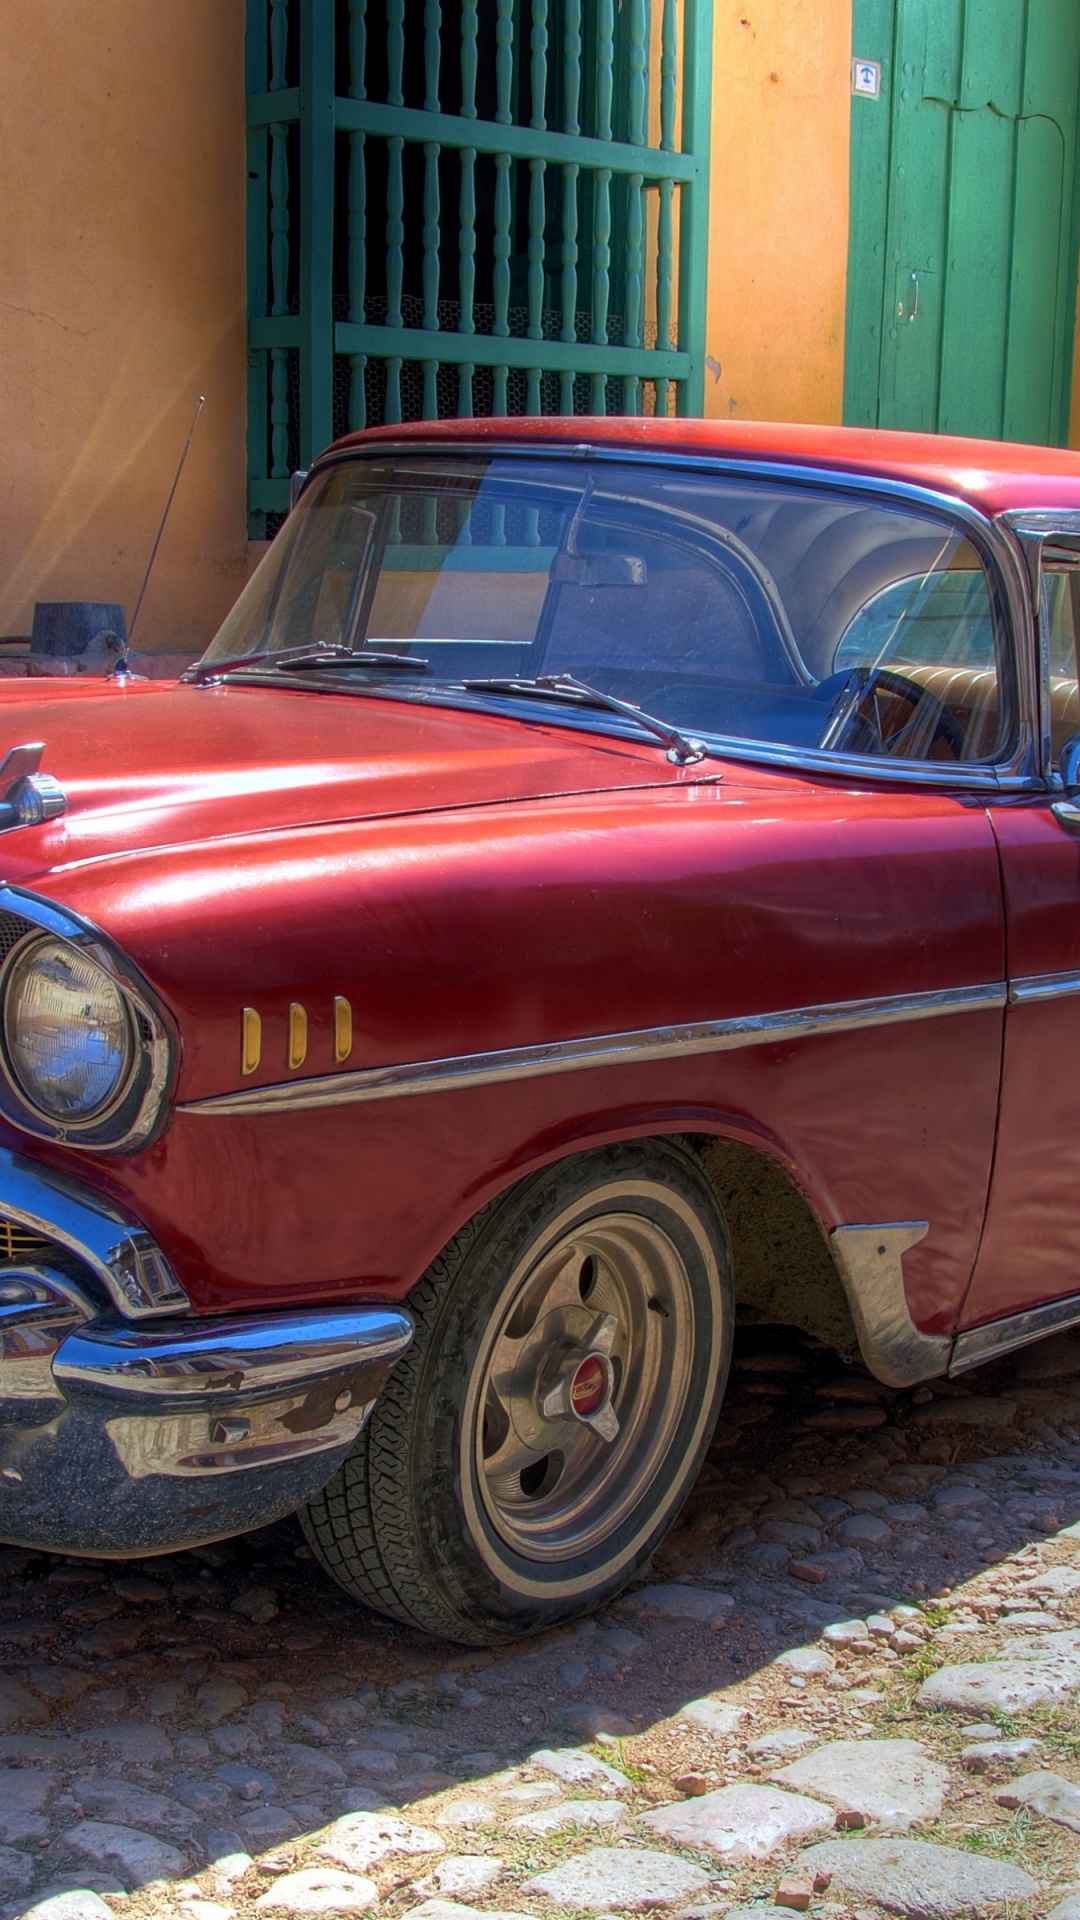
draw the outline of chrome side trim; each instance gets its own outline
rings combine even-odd
[[[1074,1294],[968,1330],[957,1335],[948,1372],[953,1376],[985,1362],[1040,1340],[1049,1334],[1080,1324],[1080,1294]]]
[[[1017,978],[1009,983],[1009,1004],[1022,1004],[1054,999],[1080,993],[1080,970]]]
[[[559,1073],[802,1040],[811,1037],[939,1017],[961,1012],[1000,1009],[1006,1005],[1005,983],[989,984],[845,1002],[682,1025],[625,1032],[341,1073],[214,1096],[184,1104],[179,1111],[215,1115],[305,1110],[486,1085]]]
[[[0,1147],[0,1213],[73,1254],[95,1274],[118,1311],[129,1318],[190,1311],[190,1301],[161,1249],[142,1225],[113,1202],[58,1173]]]
[[[905,1387],[946,1372],[953,1343],[951,1337],[923,1334],[911,1319],[904,1288],[902,1261],[904,1253],[924,1239],[929,1229],[926,1221],[837,1226],[830,1235],[830,1246],[848,1298],[863,1358],[874,1375],[889,1386]]]

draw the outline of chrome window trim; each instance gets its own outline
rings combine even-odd
[[[1080,539],[1080,508],[1049,507],[1041,509],[1034,508],[1007,509],[1000,516],[1017,536],[1030,535],[1042,540],[1057,533]]]
[[[198,1115],[223,1115],[298,1111],[488,1085],[586,1069],[632,1064],[779,1043],[966,1012],[1004,1009],[1008,995],[1004,981],[874,998],[568,1040],[340,1073],[217,1095],[185,1103],[177,1111]]]
[[[997,518],[1008,538],[1014,542],[1021,556],[1033,603],[1037,608],[1035,661],[1037,672],[1036,702],[1042,781],[1047,788],[1060,791],[1062,785],[1053,754],[1050,703],[1049,615],[1043,563],[1043,545],[1056,534],[1080,541],[1080,508],[1008,509]]]
[[[0,969],[0,1105],[20,1130],[77,1150],[115,1153],[135,1150],[147,1144],[167,1111],[167,1097],[175,1075],[176,1045],[160,1004],[126,957],[99,930],[79,915],[14,884],[0,882],[0,909],[28,921],[36,932],[59,938],[85,951],[121,990],[134,1029],[135,1059],[122,1094],[103,1112],[82,1121],[52,1122],[29,1102],[7,1061],[2,1035],[3,995],[11,963],[24,952],[31,933],[13,946]],[[126,1116],[119,1133],[109,1123],[125,1111],[142,1069],[143,1082],[135,1109]]]
[[[1029,574],[1009,515],[991,515],[955,496],[908,481],[788,460],[657,449],[587,442],[471,441],[464,436],[444,441],[388,441],[328,450],[310,470],[309,480],[329,466],[353,460],[399,457],[517,457],[536,460],[557,458],[673,468],[727,478],[741,477],[872,496],[891,503],[922,507],[963,526],[989,560],[1002,593],[1016,681],[1016,738],[1012,754],[995,763],[951,774],[931,764],[880,761],[869,756],[831,756],[812,749],[798,749],[703,733],[712,752],[734,760],[857,777],[864,782],[926,786],[953,791],[1008,792],[1042,790],[1046,783],[1040,712],[1041,690],[1036,681],[1034,647],[1021,644],[1022,636],[1034,637],[1036,624]],[[590,730],[611,732],[597,714]],[[395,698],[410,698],[406,688],[393,688]]]
[[[1035,601],[1038,610],[1036,624],[1037,695],[1038,701],[1040,762],[1043,776],[1048,786],[1062,784],[1056,769],[1053,748],[1052,712],[1050,680],[1050,625],[1049,586],[1040,551]]]

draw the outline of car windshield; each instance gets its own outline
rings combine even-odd
[[[851,491],[597,458],[428,454],[340,458],[315,475],[201,663],[203,670],[263,656],[263,667],[304,673],[325,654],[321,680],[366,691],[391,685],[398,699],[489,699],[527,719],[528,699],[507,699],[505,682],[532,683],[553,721],[581,726],[584,712],[537,683],[565,676],[694,734],[781,746],[838,748],[908,759],[992,760],[1006,741],[1008,693],[995,588],[970,537],[942,517]],[[590,709],[588,725],[623,724]]]

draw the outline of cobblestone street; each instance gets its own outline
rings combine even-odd
[[[359,1610],[320,1573],[294,1522],[240,1540],[136,1565],[68,1560],[0,1550],[0,1898],[4,1915],[229,1920],[230,1915],[380,1912],[392,1920],[468,1920],[469,1913],[718,1915],[758,1901],[834,1919],[879,1911],[925,1920],[1019,1910],[1080,1916],[1080,1566],[1080,1342],[1060,1337],[962,1381],[894,1394],[809,1339],[749,1327],[739,1334],[732,1388],[707,1462],[682,1520],[639,1587],[598,1619],[490,1654],[437,1645]]]

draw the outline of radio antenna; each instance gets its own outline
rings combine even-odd
[[[123,651],[125,656],[132,640],[149,581],[157,556],[201,410],[205,403],[205,395],[198,397],[190,427],[171,486],[143,579],[129,629],[127,643]]]

